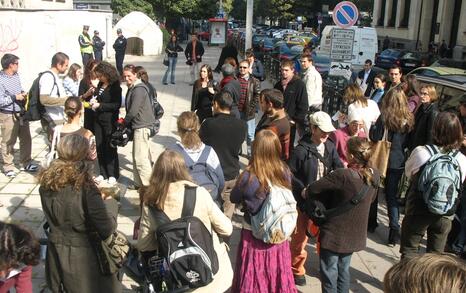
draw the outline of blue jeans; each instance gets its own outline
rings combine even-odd
[[[338,253],[328,250],[321,248],[320,251],[320,277],[321,283],[322,293],[345,293],[349,292],[350,282],[350,265],[351,261],[352,253]]]
[[[459,218],[460,224],[460,230],[458,234],[451,245],[452,249],[457,253],[461,253],[466,252],[465,246],[466,244],[466,189],[464,189],[462,194],[461,197],[461,210],[457,211],[457,214]]]
[[[165,73],[162,81],[164,84],[167,83],[167,79],[170,72],[171,82],[171,83],[175,83],[175,69],[177,61],[177,57],[168,57],[169,63],[169,64]]]
[[[403,173],[403,169],[392,169],[388,168],[385,181],[385,191],[386,199],[389,221],[389,228],[395,230],[400,230],[399,217],[399,204],[397,199],[398,185],[401,179]]]
[[[247,154],[250,155],[251,155],[251,149],[252,143],[254,139],[256,125],[255,120],[255,118],[254,118],[250,120],[246,120],[247,118],[245,113],[241,112],[240,115],[242,120],[247,122],[247,135],[246,139],[247,147]]]

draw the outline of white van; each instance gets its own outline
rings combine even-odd
[[[353,30],[354,34],[353,53],[351,63],[354,71],[363,67],[365,60],[370,59],[374,65],[375,63],[375,57],[377,52],[378,52],[377,35],[375,28],[369,27],[361,27],[353,26],[347,29],[349,30]],[[321,40],[320,45],[316,53],[319,54],[330,56],[331,42],[332,30],[339,27],[332,25],[327,25],[322,32]]]

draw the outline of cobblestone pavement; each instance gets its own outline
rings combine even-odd
[[[162,85],[161,80],[166,67],[162,65],[162,56],[148,57],[126,56],[125,64],[131,63],[144,66],[148,71],[151,81],[157,89],[159,99],[165,110],[165,114],[161,121],[162,126],[159,134],[152,139],[152,152],[154,161],[166,146],[176,141],[176,119],[181,112],[189,110],[192,91],[192,87],[188,84],[190,76],[188,67],[184,63],[184,58],[181,53],[176,70],[176,85]],[[379,207],[379,218],[382,223],[374,234],[369,235],[366,249],[353,255],[351,265],[351,292],[382,292],[383,275],[399,259],[398,246],[391,248],[385,245],[388,233],[385,205]],[[10,179],[0,174],[0,208],[0,220],[4,220],[23,223],[31,228],[39,235],[41,234],[41,225],[44,219],[38,191],[39,187],[34,176],[21,170],[16,178]],[[139,213],[139,197],[135,191],[128,190],[121,200],[121,208],[118,219],[118,228],[132,240],[133,224]],[[300,292],[320,292],[320,283],[318,279],[318,258],[315,252],[315,243],[311,240],[308,245],[309,258],[306,264],[307,270],[307,286],[298,287]],[[123,148],[119,148],[119,154],[121,173],[120,183],[126,184],[132,181],[131,143]],[[32,156],[36,161],[41,162],[46,152],[43,138],[40,134],[40,123],[35,122],[30,126],[33,139]],[[241,217],[238,212],[233,218],[235,228],[231,243],[230,257],[234,265],[239,236]],[[41,264],[34,269],[33,278],[34,292],[38,292],[45,283],[44,274],[44,266]],[[220,54],[219,47],[207,47],[203,60],[214,68],[217,63],[217,59]],[[125,275],[123,281],[125,292],[134,292],[138,284]],[[263,88],[271,87],[267,81],[263,83]],[[248,162],[243,158],[243,166]],[[220,76],[216,74],[215,77],[219,80]]]

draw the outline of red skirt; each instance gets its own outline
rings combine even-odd
[[[289,243],[288,241],[278,244],[267,244],[260,240],[255,238],[250,230],[243,229],[241,233],[241,241],[238,250],[231,293],[254,293],[258,292],[265,293],[296,293],[297,291],[294,281],[291,266],[291,257]]]

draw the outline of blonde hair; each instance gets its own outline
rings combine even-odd
[[[452,255],[444,253],[439,254],[435,253],[426,253],[426,254],[403,259],[388,270],[384,278],[384,292],[391,293],[442,293],[446,292],[453,293],[459,293],[466,292],[466,266],[463,261]]]
[[[436,92],[436,90],[434,86],[429,84],[423,84],[420,88],[420,90],[425,89],[428,91],[428,94],[430,98],[430,103],[436,102],[438,100],[438,96]]]
[[[184,159],[179,153],[171,150],[166,150],[160,154],[154,166],[148,186],[143,187],[141,192],[143,197],[143,201],[145,204],[154,206],[162,210],[164,209],[164,205],[168,193],[169,185],[172,183],[182,180],[192,181],[191,177],[186,167]]]
[[[290,178],[291,174],[286,164],[281,159],[281,145],[278,137],[272,130],[262,130],[257,134],[253,143],[252,152],[252,157],[246,169],[250,173],[256,176],[260,184],[258,195],[268,192],[269,188],[268,180],[274,185],[275,185],[287,188],[291,188]]]
[[[198,117],[195,113],[190,111],[185,112],[181,113],[177,120],[177,129],[181,139],[181,142],[185,148],[193,150],[199,149],[202,145],[202,142],[199,136],[199,131],[200,125]]]
[[[372,154],[372,146],[370,142],[366,138],[356,137],[351,137],[347,143],[347,152],[351,155],[351,159],[356,165],[360,167],[358,171],[363,177],[364,182],[368,185],[377,186],[377,182],[373,181],[373,171],[368,165],[369,160]]]
[[[364,94],[360,88],[357,84],[351,84],[346,87],[343,97],[343,99],[347,104],[358,103],[363,107],[367,107],[368,105],[367,99],[364,95]]]
[[[92,163],[87,161],[89,149],[89,141],[84,137],[78,134],[70,134],[63,137],[60,141],[57,148],[58,158],[51,162],[50,166],[39,173],[38,178],[41,187],[47,190],[58,191],[70,185],[76,190],[81,190],[81,187],[89,187],[93,185],[95,186],[94,181],[92,178]]]
[[[381,113],[384,123],[388,130],[396,132],[400,132],[405,133],[411,131],[414,125],[414,116],[408,108],[408,104],[407,97],[401,87],[395,87],[389,90],[385,96],[382,100]]]

